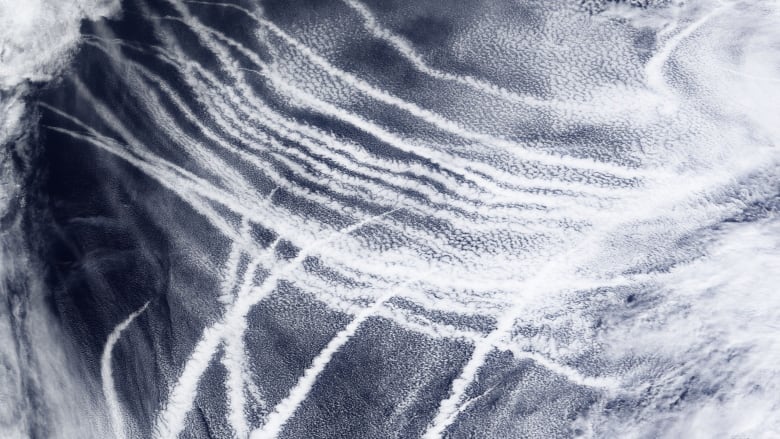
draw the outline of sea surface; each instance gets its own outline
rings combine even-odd
[[[397,438],[779,438],[780,428],[780,2],[737,0],[224,0],[0,0],[0,438],[227,438],[375,439]]]

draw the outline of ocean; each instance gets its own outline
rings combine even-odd
[[[0,2],[0,297],[0,436],[11,438],[741,438],[780,437],[780,325],[780,249],[778,142],[780,15],[777,2],[720,1],[430,0],[122,0]]]

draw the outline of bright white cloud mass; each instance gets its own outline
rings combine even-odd
[[[775,1],[511,1],[238,0],[0,1],[0,140],[2,152],[0,293],[8,304],[0,313],[0,435],[5,437],[100,438],[569,438],[769,438],[780,436],[780,246],[779,197],[780,5]]]

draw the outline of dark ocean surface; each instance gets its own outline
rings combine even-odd
[[[3,310],[0,314],[0,436],[11,438],[696,438],[771,438],[780,436],[780,325],[777,131],[780,18],[777,2],[703,1],[680,2],[271,0],[190,1],[170,0],[78,1],[57,6],[38,0],[16,10],[0,1],[0,25],[9,16],[0,52],[0,142],[4,143],[0,240]]]

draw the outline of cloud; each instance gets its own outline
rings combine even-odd
[[[48,81],[66,65],[80,38],[80,26],[82,18],[92,20],[113,15],[119,11],[119,0],[85,0],[67,1],[45,0],[0,0],[0,145],[19,130],[18,123],[24,113],[24,107],[20,101],[20,97],[26,88],[24,84],[28,81],[37,82]]]

